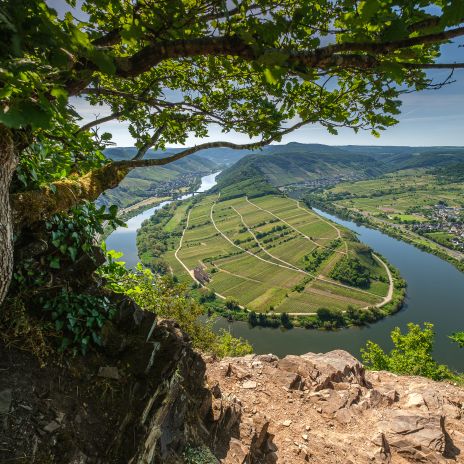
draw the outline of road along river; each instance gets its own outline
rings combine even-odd
[[[235,322],[230,324],[222,320],[217,323],[222,327],[229,327],[233,334],[248,339],[258,354],[271,352],[281,356],[288,354],[302,354],[310,351],[323,352],[335,349],[346,349],[358,357],[367,340],[373,340],[385,348],[391,349],[390,331],[397,326],[404,329],[408,322],[421,323],[430,321],[434,324],[436,332],[435,359],[455,369],[464,371],[464,352],[447,337],[456,330],[464,330],[464,275],[453,266],[440,258],[422,251],[411,245],[388,236],[379,231],[355,224],[354,222],[343,220],[319,210],[314,210],[319,214],[356,232],[360,240],[381,254],[398,269],[408,284],[406,300],[403,309],[394,315],[377,322],[368,327],[343,329],[336,331],[323,331],[299,329],[288,330],[256,327],[251,329],[248,324]]]

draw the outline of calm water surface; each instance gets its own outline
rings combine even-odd
[[[357,356],[367,340],[373,340],[385,348],[391,348],[390,332],[396,325],[404,329],[408,322],[421,323],[425,321],[431,322],[435,325],[436,337],[435,358],[439,361],[459,370],[464,370],[464,350],[460,350],[448,337],[453,331],[464,329],[464,275],[448,263],[413,246],[390,237],[378,231],[336,217],[321,211],[315,210],[321,215],[356,232],[361,240],[383,255],[390,262],[399,269],[403,278],[408,282],[407,297],[403,309],[393,316],[388,317],[368,327],[345,329],[331,332],[300,329],[285,330],[255,327],[251,328],[247,323],[237,322],[230,324],[223,320],[218,321],[218,327],[228,328],[235,335],[248,339],[257,353],[274,353],[279,356],[290,354],[302,354],[310,351],[323,352],[335,349],[345,349]],[[129,220],[127,229],[122,228],[115,231],[107,240],[108,247],[124,252],[127,264],[132,267],[139,261],[135,243],[136,231],[144,220],[148,218],[163,205],[159,205]],[[203,178],[201,191],[206,191],[214,185],[217,173]]]
[[[110,234],[106,240],[107,248],[123,252],[124,256],[123,258],[129,268],[134,268],[139,261],[139,259],[136,244],[136,233],[144,221],[152,216],[154,212],[161,208],[165,205],[171,203],[171,201],[165,201],[156,206],[145,211],[127,221],[127,227],[120,227]],[[219,172],[218,172],[202,177],[200,186],[196,192],[204,192],[210,189],[216,184],[215,180]],[[193,194],[187,194],[178,199],[185,199],[191,197]]]
[[[263,328],[251,328],[245,323],[230,323],[231,332],[235,335],[247,338],[253,345],[256,352],[261,353],[272,352],[280,356],[288,354],[302,354],[309,351],[322,352],[338,348],[345,349],[357,356],[367,340],[373,340],[385,348],[391,348],[390,332],[396,325],[404,329],[408,322],[421,323],[425,321],[434,323],[436,332],[435,358],[439,361],[459,370],[464,370],[464,351],[459,349],[448,337],[453,331],[464,329],[464,275],[450,264],[413,246],[388,236],[378,231],[339,218],[316,209],[321,215],[356,232],[360,240],[382,254],[390,262],[400,270],[402,277],[408,282],[407,295],[403,310],[368,327],[343,329],[338,331],[323,331],[299,329],[287,330]],[[221,321],[223,328],[228,324]]]

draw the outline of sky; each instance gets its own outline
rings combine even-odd
[[[319,143],[333,145],[344,145],[348,144],[365,145],[404,145],[419,146],[442,145],[464,145],[464,69],[455,71],[453,78],[455,82],[439,90],[428,90],[416,93],[406,94],[401,97],[402,102],[401,113],[398,124],[382,132],[380,138],[373,137],[369,132],[361,131],[357,134],[349,129],[341,129],[338,136],[330,135],[324,128],[317,124],[301,128],[284,137],[280,143],[288,143],[294,141],[302,143]],[[101,126],[101,130],[112,133],[114,143],[118,146],[132,146],[134,142],[128,131],[128,124],[112,121]],[[222,134],[217,127],[212,126],[208,138],[200,140],[190,135],[185,146],[189,146],[211,140],[225,140],[236,143],[246,143],[250,141],[246,135],[233,133]],[[103,107],[91,107],[84,99],[73,99],[72,103],[83,118],[83,124],[94,119],[109,114]],[[464,38],[456,40],[454,44],[442,46],[442,55],[439,62],[464,62]],[[436,70],[429,73],[438,82],[443,81],[450,71],[445,70]],[[48,0],[47,3],[62,13],[64,0]]]

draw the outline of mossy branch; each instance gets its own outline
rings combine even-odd
[[[47,187],[42,189],[23,192],[10,195],[10,199],[13,210],[13,221],[16,230],[48,218],[54,214],[67,210],[81,201],[86,200],[92,201],[96,200],[101,193],[108,189],[116,187],[124,178],[131,169],[131,168],[111,163],[101,168],[90,172],[81,177],[74,179],[66,179],[52,183],[52,187]]]

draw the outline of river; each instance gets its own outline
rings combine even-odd
[[[161,203],[133,217],[127,221],[127,227],[119,227],[108,236],[106,240],[107,248],[119,251],[124,254],[123,260],[126,262],[126,266],[133,269],[139,261],[136,243],[136,236],[137,231],[145,220],[150,218],[154,212],[173,201],[172,199]],[[215,178],[221,172],[217,172],[201,178],[201,184],[196,192],[204,192],[213,187],[216,183]],[[193,194],[187,194],[180,197],[175,201],[189,198]]]
[[[247,323],[239,322],[229,323],[222,319],[218,321],[217,326],[229,329],[234,335],[243,337],[250,341],[256,353],[273,353],[280,356],[310,352],[323,352],[335,349],[344,349],[359,357],[361,349],[369,339],[377,342],[384,348],[391,348],[390,332],[396,325],[404,329],[408,322],[421,323],[425,321],[434,323],[436,332],[436,341],[434,356],[440,362],[460,371],[464,371],[464,352],[447,337],[454,331],[464,329],[464,275],[450,264],[409,244],[390,237],[379,231],[347,221],[321,211],[315,210],[321,215],[356,232],[360,240],[380,253],[390,262],[399,269],[402,276],[408,283],[407,295],[403,309],[399,312],[367,327],[343,329],[336,331],[325,331],[298,329],[287,330],[256,327],[252,329]],[[155,210],[163,206],[159,205],[129,220],[127,229],[118,229],[110,235],[107,241],[108,248],[124,252],[126,263],[133,267],[138,260],[135,242],[136,231],[144,220],[151,216]],[[201,191],[205,191],[213,186],[216,173],[202,179]]]

